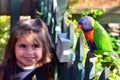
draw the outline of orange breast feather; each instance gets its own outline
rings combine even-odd
[[[94,30],[91,31],[83,33],[85,34],[85,37],[88,42],[92,42],[93,44],[94,40]],[[98,37],[99,37],[99,36],[98,35]]]

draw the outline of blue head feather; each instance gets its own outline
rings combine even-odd
[[[82,28],[84,32],[87,32],[93,30],[93,28],[91,22],[91,17],[87,16],[83,17],[78,20],[78,24],[83,26],[82,27]]]

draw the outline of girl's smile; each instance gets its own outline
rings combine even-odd
[[[22,68],[24,69],[28,69],[35,68],[37,64],[41,59],[42,58],[42,54],[43,48],[42,50],[42,45],[37,44],[28,42],[26,39],[22,38],[18,39],[18,41],[16,42],[15,49],[15,55],[17,60],[17,64]]]

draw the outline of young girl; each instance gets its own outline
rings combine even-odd
[[[52,43],[51,39],[46,26],[44,22],[42,20],[38,19],[29,19],[27,20],[22,20],[18,22],[12,31],[6,47],[3,61],[1,66],[0,73],[0,80],[47,80],[51,78],[49,77],[53,77],[54,68],[52,62],[52,53],[50,52],[54,51],[54,47]]]

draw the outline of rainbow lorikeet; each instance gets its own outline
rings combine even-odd
[[[93,58],[95,53],[95,56],[97,56],[98,59],[101,64],[102,67],[109,67],[111,72],[112,71],[115,69],[117,69],[117,73],[120,73],[119,67],[120,63],[120,59],[118,55],[113,50],[111,41],[109,35],[103,27],[99,22],[94,20],[93,18],[89,16],[86,16],[81,18],[78,21],[78,29],[82,29],[83,32],[86,40],[88,44],[89,49],[90,49],[87,55],[86,64],[85,67],[85,80],[88,80],[94,78],[94,76],[92,77],[90,76],[95,74],[93,70],[93,72],[92,74],[90,70],[94,69],[90,67],[89,68],[90,64],[87,63],[88,62],[92,63],[90,62],[91,54]],[[103,57],[99,57],[98,57],[99,55]],[[102,58],[102,60],[100,59]],[[94,67],[93,65],[92,67]],[[91,75],[88,75],[89,74]]]
[[[103,52],[108,52],[106,53],[109,58],[110,56],[110,59],[115,59],[115,57],[113,53],[113,50],[111,42],[109,35],[103,27],[101,26],[99,22],[95,21],[92,17],[88,16],[87,16],[80,18],[78,21],[78,29],[82,29],[84,33],[85,38],[88,44],[90,51],[96,54],[98,54],[98,53],[102,55],[106,54]]]
[[[111,43],[110,38],[108,34],[102,26],[96,21],[91,17],[90,16],[87,16],[80,18],[78,22],[78,28],[82,28],[83,31],[89,47],[91,51],[97,50],[101,50],[107,52],[111,52],[113,49]]]

